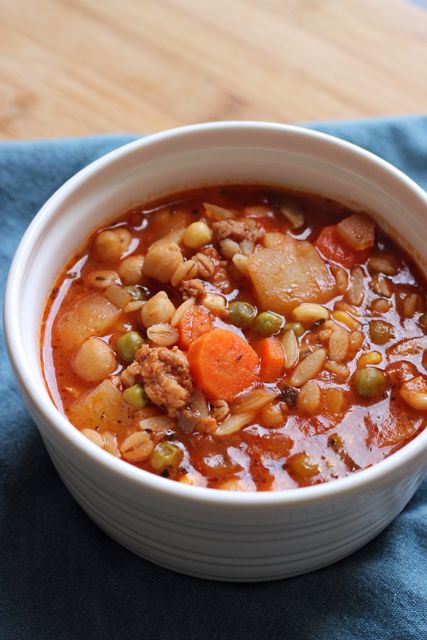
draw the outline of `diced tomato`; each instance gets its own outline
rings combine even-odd
[[[282,433],[278,433],[272,431],[265,435],[249,430],[242,432],[242,438],[249,444],[251,453],[259,453],[259,455],[266,453],[270,455],[274,459],[284,458],[289,456],[293,445],[293,440],[288,436]]]
[[[423,419],[414,411],[397,400],[392,400],[379,419],[374,419],[371,413],[364,417],[364,421],[368,432],[367,441],[367,445],[371,447],[373,446],[384,447],[398,445],[402,445],[410,439],[414,437],[418,431],[422,429],[423,425]]]
[[[338,233],[336,225],[332,225],[323,228],[314,244],[324,258],[331,260],[345,267],[350,268],[356,265],[364,263],[369,257],[371,253],[371,249],[359,250],[354,249],[344,242]]]

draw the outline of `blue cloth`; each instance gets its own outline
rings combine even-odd
[[[128,552],[100,531],[74,502],[57,476],[36,429],[24,407],[8,365],[2,340],[0,346],[0,640],[150,639],[265,640],[309,639],[324,640],[422,640],[427,637],[427,481],[405,510],[389,528],[366,547],[341,562],[311,574],[279,582],[259,584],[221,584],[179,575],[155,566]],[[72,140],[0,144],[0,211],[1,221],[0,266],[2,280],[19,238],[42,203],[72,174],[102,154],[134,138],[127,136],[109,136]],[[319,124],[314,128],[331,133],[368,148],[404,170],[422,186],[427,187],[427,117]]]

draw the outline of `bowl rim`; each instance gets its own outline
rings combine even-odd
[[[220,131],[233,131],[241,133],[258,131],[258,133],[274,132],[319,142],[370,163],[372,167],[391,177],[427,207],[427,194],[415,182],[394,166],[369,151],[334,136],[300,126],[258,121],[222,121],[201,123],[179,127],[148,135],[123,145],[98,158],[75,174],[53,193],[33,219],[21,239],[10,267],[5,288],[3,317],[6,346],[15,375],[31,404],[35,406],[38,412],[68,447],[76,449],[93,467],[133,484],[141,490],[146,488],[179,500],[235,508],[303,504],[326,501],[339,496],[345,496],[368,488],[375,484],[388,482],[394,473],[402,469],[427,450],[427,428],[390,456],[368,468],[345,477],[313,486],[262,492],[250,491],[226,491],[205,487],[192,486],[158,476],[134,466],[101,449],[81,434],[55,406],[46,386],[42,394],[31,377],[23,373],[29,370],[19,330],[19,311],[14,292],[19,290],[26,265],[46,225],[55,223],[55,213],[61,202],[73,193],[74,189],[110,165],[139,149],[181,138]]]

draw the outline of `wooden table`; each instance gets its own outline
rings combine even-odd
[[[0,0],[0,138],[38,138],[110,132],[149,132],[190,122],[227,119],[263,119],[284,122],[349,118],[423,112],[427,110],[427,10],[406,0]]]

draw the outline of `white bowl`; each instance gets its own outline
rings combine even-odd
[[[332,137],[300,128],[264,123],[230,122],[190,126],[146,137],[107,154],[74,176],[48,200],[30,225],[19,246],[8,277],[4,310],[6,339],[10,357],[29,409],[63,482],[90,517],[113,538],[141,556],[171,569],[205,578],[240,581],[259,581],[291,576],[322,567],[344,557],[368,542],[392,521],[412,497],[427,471],[427,429],[390,458],[347,478],[312,487],[265,493],[230,492],[188,486],[142,471],[104,452],[82,436],[52,404],[42,376],[39,353],[39,326],[45,302],[56,275],[94,229],[134,203],[197,186],[224,183],[256,183],[294,187],[331,196],[376,212],[381,223],[395,230],[416,255],[427,255],[427,196],[414,182],[389,164],[359,148]]]

